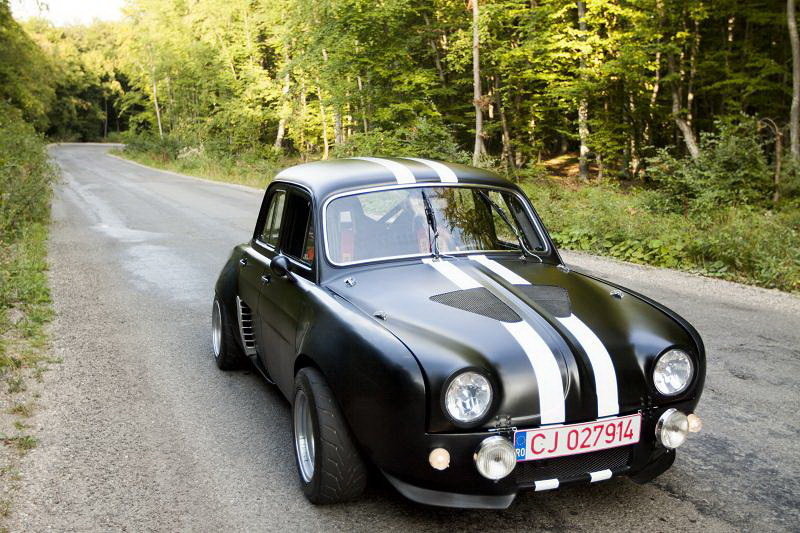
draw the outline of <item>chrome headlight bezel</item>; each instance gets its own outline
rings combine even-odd
[[[657,393],[664,397],[674,397],[686,392],[694,381],[697,370],[697,365],[690,352],[678,347],[672,347],[661,353],[654,361],[650,377],[652,385]],[[687,363],[689,368],[688,377],[679,388],[673,390],[669,390],[664,387],[665,379],[657,377],[659,372],[663,372],[667,369],[663,367],[666,360],[674,358],[676,355]]]
[[[450,422],[459,427],[464,428],[468,428],[475,427],[483,423],[491,414],[496,397],[494,384],[489,376],[484,372],[475,368],[465,368],[457,371],[450,375],[443,385],[442,389],[440,402],[442,411]],[[458,379],[469,375],[474,375],[478,378],[483,380],[488,387],[489,396],[480,415],[470,419],[460,419],[451,412],[448,406],[448,400],[451,390],[457,390],[452,388]]]

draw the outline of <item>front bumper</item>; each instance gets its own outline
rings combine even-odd
[[[434,470],[427,462],[427,453],[421,453],[419,458],[410,457],[408,462],[397,462],[382,471],[390,483],[404,496],[414,501],[429,505],[449,507],[503,509],[511,504],[519,491],[530,490],[549,490],[573,484],[598,482],[612,477],[624,475],[639,483],[647,482],[667,470],[674,463],[675,451],[666,449],[657,443],[655,437],[655,423],[666,408],[643,410],[641,439],[637,444],[582,454],[535,461],[519,462],[511,474],[499,481],[491,481],[481,476],[476,469],[473,457],[482,440],[495,433],[484,432],[465,434],[429,434],[425,436],[427,450],[440,447],[449,450],[451,458],[450,467],[442,471]]]

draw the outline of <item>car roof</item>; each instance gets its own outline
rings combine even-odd
[[[512,183],[493,172],[486,170],[459,164],[416,158],[375,158],[371,157],[357,158],[353,157],[306,163],[286,168],[277,174],[275,181],[292,183],[306,188],[316,197],[320,199],[336,193],[359,189],[410,183],[462,183],[504,187],[518,189]]]

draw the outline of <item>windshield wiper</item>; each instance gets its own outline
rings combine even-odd
[[[499,216],[511,230],[515,236],[523,253],[523,257],[527,255],[534,257],[540,261],[538,262],[543,262],[542,258],[528,248],[521,234],[508,218],[500,206],[490,198],[486,192],[482,190],[477,191],[481,197]]]
[[[429,245],[431,253],[435,259],[440,259],[440,254],[438,244],[438,239],[439,235],[437,225],[432,206],[424,190],[420,190],[424,205],[425,214],[429,228],[433,235],[431,238],[429,233]]]

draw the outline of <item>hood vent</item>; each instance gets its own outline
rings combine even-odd
[[[521,291],[524,295],[543,307],[546,311],[559,318],[569,317],[572,313],[571,308],[571,303],[568,291],[562,287],[541,285],[518,285],[514,287]]]
[[[429,300],[462,310],[484,316],[496,320],[504,322],[520,322],[521,318],[516,312],[494,295],[487,289],[483,287],[461,290],[444,293],[437,295],[431,296]]]

